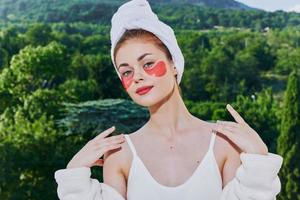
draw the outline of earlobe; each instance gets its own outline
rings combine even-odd
[[[178,73],[176,68],[173,64],[173,67],[175,74],[173,75],[177,75]]]

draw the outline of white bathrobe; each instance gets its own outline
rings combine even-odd
[[[281,191],[281,183],[278,174],[284,159],[279,155],[271,153],[265,155],[242,153],[241,152],[240,157],[242,163],[237,170],[234,178],[223,188],[220,200],[276,200],[276,195]],[[82,167],[80,168],[62,169],[55,171],[55,178],[58,185],[57,192],[60,200],[124,200],[124,198],[112,187],[95,179],[90,178],[91,174],[90,168],[86,167]]]

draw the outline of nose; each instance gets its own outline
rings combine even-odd
[[[143,70],[138,67],[137,67],[134,72],[133,78],[134,82],[138,83],[140,80],[144,80],[144,77]]]

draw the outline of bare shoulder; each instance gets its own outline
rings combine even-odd
[[[129,169],[129,164],[132,159],[132,154],[130,153],[130,149],[126,139],[125,140],[121,145],[120,148],[109,151],[104,154],[103,176],[104,183],[105,183],[111,186],[117,190],[124,198],[126,197],[127,185],[127,176]]]
[[[231,181],[235,176],[238,167],[241,165],[240,156],[241,151],[240,148],[227,137],[223,134],[219,132],[217,132],[216,143],[216,148],[217,154],[219,157],[219,162],[223,183],[223,189],[227,184],[227,183]],[[213,125],[213,123],[210,124]]]
[[[123,171],[124,166],[126,166],[128,162],[131,158],[132,157],[130,147],[129,149],[129,145],[126,139],[125,140],[122,144],[121,142],[121,147],[117,149],[109,151],[104,154],[104,163],[105,163],[103,167],[105,168],[106,166],[119,168],[119,170]],[[132,134],[127,134],[130,135]]]
[[[131,162],[133,158],[133,156],[127,140],[125,139],[126,140],[122,143],[120,148],[106,152],[104,156],[104,163],[103,170],[105,171],[112,170],[119,171],[126,180],[127,180],[127,177]],[[130,139],[134,138],[136,134],[135,132],[133,133],[126,134],[128,135],[126,136],[131,138]],[[105,179],[105,175],[110,173],[103,173],[104,175],[104,181]]]
[[[229,139],[224,134],[217,132],[216,142],[221,150],[223,150],[225,159],[228,160],[239,160],[240,155],[241,151],[238,146]]]
[[[225,186],[235,175],[237,168],[241,165],[240,156],[241,151],[240,148],[227,137],[223,134],[219,132],[217,132],[215,140],[214,150],[215,152],[215,156],[219,166],[220,173],[222,174],[223,182],[223,186]],[[208,127],[212,127],[215,123],[216,122],[201,121]]]
[[[238,156],[239,158],[239,153],[240,155],[241,151],[238,146],[234,143],[227,137],[223,134],[219,132],[217,132],[216,139],[215,144],[216,142],[216,148],[222,150],[224,152],[224,156],[226,156],[226,158],[234,156],[232,157],[234,157]],[[206,122],[208,126],[212,126],[217,123],[214,122]]]

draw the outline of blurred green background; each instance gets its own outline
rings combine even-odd
[[[39,0],[0,0],[0,200],[19,200],[58,199],[56,191],[57,187],[54,177],[54,171],[65,167],[74,154],[88,141],[105,129],[115,125],[117,134],[121,132],[130,133],[143,125],[149,116],[147,109],[136,105],[124,91],[110,59],[110,41],[109,34],[111,17],[123,1],[87,0],[57,0],[53,1]],[[193,114],[204,120],[233,120],[225,107],[227,103],[231,104],[260,135],[269,148],[269,152],[278,153],[284,157],[284,163],[280,173],[282,190],[277,200],[300,200],[300,129],[299,125],[300,93],[299,71],[300,65],[300,14],[293,12],[269,12],[252,8],[232,0],[198,0],[181,2],[174,0],[152,0],[150,4],[161,20],[173,27],[185,59],[185,71],[180,85],[185,103]],[[93,177],[102,182],[102,168],[92,167]]]

